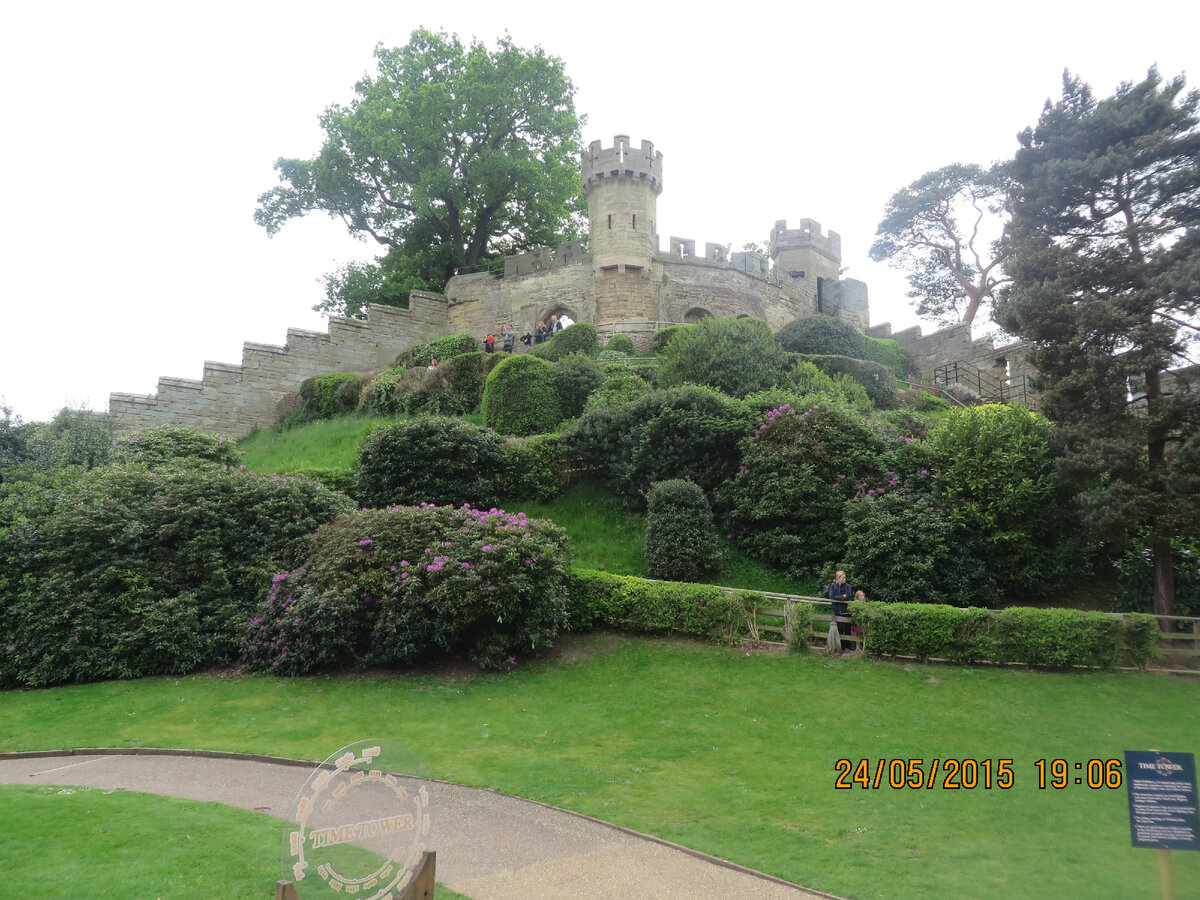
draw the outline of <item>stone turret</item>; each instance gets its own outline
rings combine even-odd
[[[583,154],[581,171],[582,189],[588,201],[591,255],[594,272],[625,272],[629,270],[648,271],[651,257],[658,249],[656,201],[663,188],[662,175],[662,153],[655,150],[651,141],[642,141],[639,150],[632,149],[628,135],[617,135],[611,148],[603,149],[600,141],[593,141]]]
[[[827,279],[836,281],[840,277],[841,257],[841,237],[836,231],[823,236],[820,223],[808,218],[803,218],[798,229],[788,229],[786,220],[777,221],[770,235],[770,254],[776,265],[782,267],[795,277],[802,273],[809,279]]]

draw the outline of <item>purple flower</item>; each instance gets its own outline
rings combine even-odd
[[[358,544],[360,546],[369,546],[374,543],[373,539],[367,538],[359,541]]]

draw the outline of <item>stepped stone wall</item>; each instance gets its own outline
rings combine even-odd
[[[108,409],[123,430],[167,424],[193,426],[206,431],[241,437],[257,426],[266,427],[279,420],[279,403],[308,377],[336,370],[368,374],[387,368],[399,352],[448,332],[446,298],[436,294],[413,292],[408,309],[371,305],[367,320],[332,318],[326,333],[290,328],[283,346],[245,342],[241,364],[206,362],[201,380],[162,376],[155,395],[112,393]]]

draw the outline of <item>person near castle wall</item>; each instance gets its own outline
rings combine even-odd
[[[544,342],[549,332],[549,330],[544,321],[538,321],[535,331],[534,340],[535,344],[540,344]]]
[[[484,340],[486,352],[489,353],[493,353],[495,344],[495,334],[489,333]]]
[[[549,330],[552,335],[562,330],[562,326],[557,315],[553,315],[551,318],[550,326]]]
[[[427,373],[431,374],[436,372],[438,368],[438,362],[436,358],[433,358],[430,363],[427,367]]]
[[[503,348],[505,352],[512,353],[515,346],[515,335],[511,325],[505,325],[501,332],[503,343]]]
[[[565,314],[559,317],[559,329],[561,330],[567,328],[576,323],[567,315]]]
[[[527,352],[530,348],[533,341],[533,335],[527,330],[521,335],[520,340]]]

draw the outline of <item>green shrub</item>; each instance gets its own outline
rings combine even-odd
[[[204,433],[195,428],[165,425],[140,430],[117,440],[114,445],[113,462],[123,464],[139,464],[155,470],[167,467],[188,468],[201,468],[207,466],[237,467],[241,464],[243,455],[233,440],[224,436]]]
[[[355,411],[358,404],[358,396],[350,397],[350,391],[342,391],[342,386],[349,383],[360,384],[360,376],[354,373],[342,372],[338,373],[327,373],[305,379],[301,384],[298,392],[300,403],[300,408],[309,421],[331,417]]]
[[[611,336],[608,341],[605,348],[608,351],[615,352],[626,356],[630,356],[634,355],[636,351],[632,339],[627,335],[622,333],[618,333]]]
[[[424,505],[380,510],[361,510],[341,517],[313,535],[312,552],[303,568],[277,576],[271,595],[259,608],[245,641],[244,660],[252,670],[294,674],[360,664],[408,664],[436,653],[465,654],[483,668],[502,669],[550,644],[567,620],[565,589],[565,533],[549,523],[506,512]]]
[[[23,448],[23,461],[31,467],[43,472],[74,466],[87,470],[108,464],[112,453],[116,428],[115,420],[108,414],[64,407],[48,422],[33,422],[22,425],[18,431]]]
[[[1007,598],[1047,597],[1080,575],[1080,563],[1088,558],[1080,536],[1080,523],[1069,496],[1059,489],[1055,474],[1055,455],[1051,450],[1052,424],[1024,407],[990,404],[951,411],[939,420],[926,440],[944,500],[963,527],[982,537],[984,561]]]
[[[775,336],[776,341],[786,350],[800,354],[842,356],[861,360],[867,358],[867,338],[862,332],[846,321],[822,314],[817,314],[796,319],[783,326]]]
[[[933,657],[963,663],[996,659],[993,615],[985,608],[958,608],[949,606],[914,603],[880,603],[872,601],[850,603],[851,620],[865,630],[867,651],[877,656],[913,656],[923,661]]]
[[[630,402],[651,392],[653,388],[641,375],[623,365],[605,367],[604,380],[599,387],[588,396],[584,411],[615,406]]]
[[[711,509],[702,489],[692,482],[680,479],[654,483],[646,494],[647,512],[645,536],[645,555],[648,575],[652,578],[673,581],[694,582],[720,569],[721,555]]]
[[[634,577],[587,570],[572,569],[567,573],[568,619],[572,630],[587,630],[603,627],[638,633],[668,633],[730,642],[737,633],[744,620],[741,600],[716,586],[673,582],[654,582]]]
[[[562,418],[575,418],[582,413],[589,396],[605,381],[598,363],[583,353],[573,353],[560,359],[553,367],[553,378],[558,397]]]
[[[958,528],[944,507],[937,502],[891,484],[894,475],[880,486],[865,486],[844,508],[846,547],[841,566],[852,576],[853,587],[865,590],[870,599],[894,602],[938,603],[960,605],[991,605],[1000,598],[978,555],[978,543]]]
[[[506,500],[531,500],[548,503],[561,493],[565,485],[564,460],[560,436],[553,434],[520,438],[510,438],[504,445],[504,473],[501,485],[501,492]]]
[[[310,532],[353,506],[347,498],[306,480],[215,469],[152,472],[141,466],[113,466],[93,470],[64,491],[36,524],[37,556],[24,558],[14,589],[0,592],[0,645],[8,648],[0,657],[0,683],[33,686],[155,674],[173,674],[234,658],[245,621],[266,591],[270,573],[296,565],[306,552]]]
[[[1024,664],[1044,668],[1066,668],[1077,666],[1108,668],[1118,664],[1145,667],[1156,652],[1157,629],[1152,616],[1140,614],[1117,615],[1066,609],[1011,608],[997,612],[977,608],[959,609],[937,605],[866,603],[851,603],[851,619],[865,629],[867,651],[875,655],[914,656],[920,659],[943,658],[958,662],[983,661]]]
[[[469,333],[456,333],[436,338],[429,342],[401,352],[396,358],[392,367],[400,369],[415,367],[426,368],[433,359],[443,361],[458,355],[480,351],[480,343]]]
[[[498,480],[504,465],[503,440],[492,431],[454,418],[424,416],[375,428],[365,438],[359,451],[355,496],[361,505],[370,507],[427,502],[439,504],[468,504],[489,507],[498,503]]]
[[[509,357],[496,366],[487,377],[483,395],[482,410],[486,424],[502,435],[524,436],[552,431],[561,419],[559,401],[552,367],[545,361],[530,354],[522,354]]]
[[[887,367],[880,364],[846,356],[807,354],[800,358],[812,363],[832,377],[849,376],[863,386],[872,404],[881,409],[889,409],[897,404],[897,383],[895,374]]]
[[[594,472],[636,509],[644,506],[644,495],[654,481],[685,477],[709,491],[729,477],[738,464],[738,441],[752,429],[752,416],[743,405],[712,389],[691,385],[667,390],[656,391],[622,405],[590,409],[563,432],[563,447],[574,464]]]
[[[778,569],[798,575],[840,557],[844,547],[842,519],[844,501],[855,493],[857,484],[880,479],[878,460],[887,444],[861,415],[838,401],[822,397],[803,409],[788,402],[762,415],[757,428],[740,446],[740,464],[735,475],[716,492],[717,507],[729,536],[754,557]]]
[[[595,357],[598,363],[602,364],[615,363],[620,363],[628,357],[622,352],[605,348],[598,353]]]
[[[669,357],[660,365],[659,382],[666,387],[690,383],[711,386],[731,396],[740,397],[788,382],[791,362],[787,354],[774,340],[765,322],[751,318],[705,318],[691,328],[671,338]]]
[[[487,376],[504,358],[496,353],[488,354],[482,351],[474,351],[447,358],[439,363],[438,379],[445,388],[447,411],[460,416],[480,409]]]
[[[674,338],[691,330],[694,326],[690,324],[676,324],[655,332],[653,339],[653,349],[656,354],[669,355],[668,346]]]
[[[598,334],[595,326],[590,323],[578,322],[553,335],[551,339],[536,347],[534,355],[552,362],[555,362],[575,353],[582,353],[589,356],[598,352]]]
[[[880,339],[867,336],[864,358],[868,361],[882,365],[890,369],[899,380],[907,381],[912,379],[921,374],[912,355],[903,345],[892,339]]]

